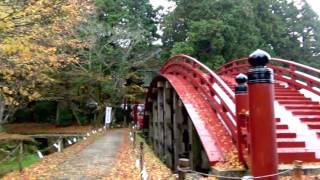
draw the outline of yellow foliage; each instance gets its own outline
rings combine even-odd
[[[6,1],[0,3],[0,81],[2,82],[0,88],[0,95],[4,100],[7,105],[17,106],[21,104],[41,98],[41,92],[43,88],[53,82],[53,81],[47,74],[71,63],[78,61],[78,57],[71,53],[67,53],[63,48],[82,48],[89,45],[80,41],[75,38],[73,30],[81,21],[85,19],[87,14],[93,10],[91,3],[87,0],[31,0],[27,1]]]

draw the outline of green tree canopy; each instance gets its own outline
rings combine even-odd
[[[215,0],[211,1],[201,0],[194,1],[186,0],[174,0],[177,6],[175,10],[166,16],[162,25],[164,32],[162,39],[164,46],[164,58],[176,53],[185,53],[196,57],[211,67],[214,68],[229,60],[246,56],[251,52],[258,48],[263,49],[269,52],[274,56],[280,57],[310,64],[319,67],[318,63],[315,63],[320,55],[319,37],[320,33],[319,27],[320,23],[318,16],[304,0],[300,5],[295,4],[286,0],[240,0],[236,1],[232,0]]]

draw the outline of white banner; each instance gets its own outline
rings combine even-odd
[[[110,124],[111,123],[112,113],[111,115],[112,107],[106,107],[105,120],[105,124]]]
[[[42,160],[43,156],[43,153],[42,155],[41,151],[37,150],[37,153],[40,159],[41,158]]]

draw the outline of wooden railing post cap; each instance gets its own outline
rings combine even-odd
[[[180,158],[178,162],[180,168],[185,168],[189,167],[190,163],[190,160],[186,158]]]
[[[293,163],[294,167],[297,168],[301,168],[303,164],[303,161],[298,160],[294,160]]]

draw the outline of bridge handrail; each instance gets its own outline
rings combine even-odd
[[[229,112],[231,117],[228,116],[227,113],[224,115],[219,113],[224,123],[234,139],[236,141],[236,130],[235,113],[234,102],[233,104],[234,98],[234,93],[219,76],[210,69],[203,64],[197,60],[189,56],[181,54],[169,58],[166,62],[162,67],[160,71],[163,74],[165,74],[170,65],[176,65],[188,71],[195,69],[194,73],[198,70],[207,76],[205,82],[211,90],[212,92],[216,92],[216,94],[222,106],[217,107],[217,112],[224,111]],[[221,94],[221,89],[222,91],[225,94]],[[205,87],[202,84],[201,86]]]
[[[186,55],[182,54],[178,54],[174,56],[170,58],[169,58],[163,66],[164,67],[165,67],[173,60],[179,59],[179,57],[182,57],[184,61],[185,62],[194,65],[194,63],[200,66],[202,70],[204,70],[211,78],[216,79],[217,82],[220,87],[222,87],[229,96],[234,98],[234,94],[233,92],[225,83],[220,77],[209,68],[202,63],[196,59]]]
[[[320,70],[312,67],[295,62],[287,60],[276,58],[272,58],[269,67],[274,69],[275,75],[275,79],[283,81],[297,88],[302,88],[310,91],[320,96]],[[247,63],[248,58],[243,58],[231,61],[218,68],[217,74],[222,75],[235,75],[238,73],[246,73],[249,67],[248,61]]]

